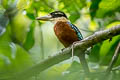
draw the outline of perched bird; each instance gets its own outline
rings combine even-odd
[[[53,12],[52,12],[49,14],[45,16],[41,17],[37,17],[37,20],[50,21],[51,21],[55,24],[54,27],[54,31],[57,37],[62,44],[66,47],[70,46],[73,42],[82,40],[83,38],[82,34],[81,33],[78,28],[69,21],[65,13],[61,11],[55,11]]]
[[[73,44],[73,42],[82,40],[83,38],[82,34],[81,33],[78,28],[69,21],[65,13],[61,11],[53,11],[55,12],[51,12],[51,13],[47,15],[42,17],[38,17],[36,18],[37,20],[50,21],[54,23],[55,24],[54,27],[54,31],[57,37],[62,44],[66,47],[67,47]],[[85,54],[80,54],[79,59],[80,57],[81,64],[82,64],[85,71],[87,74],[89,71],[89,69],[85,59]],[[73,50],[72,52],[72,57],[73,55]]]

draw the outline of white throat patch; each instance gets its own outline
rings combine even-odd
[[[57,18],[53,18],[52,22],[55,24],[56,24],[56,22],[60,21],[64,22],[68,22],[69,20],[64,17],[59,17]]]

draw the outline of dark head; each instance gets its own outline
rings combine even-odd
[[[54,11],[56,12],[52,12],[49,14],[53,17],[52,18],[64,17],[67,18],[66,14],[64,12],[60,11]]]
[[[61,11],[56,11],[52,12],[49,14],[45,16],[35,18],[38,20],[51,21],[53,21],[58,18],[66,18],[67,20],[67,17],[65,13]]]

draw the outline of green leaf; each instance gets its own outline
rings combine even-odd
[[[24,9],[30,6],[30,5],[32,1],[33,0],[18,0],[17,4],[17,8],[20,9]]]
[[[65,76],[62,76],[60,80],[85,80],[85,77],[82,66],[81,65],[81,64],[75,61],[73,63],[72,61],[71,67],[70,67],[65,71],[67,71],[69,72],[63,75]]]
[[[2,0],[2,5],[6,10],[8,7],[8,0]]]
[[[70,13],[71,16],[69,18],[71,22],[75,22],[79,17],[80,19],[80,13],[78,11],[78,14],[76,10],[74,13]],[[73,15],[74,15],[74,16],[73,17]]]
[[[93,47],[89,56],[90,60],[90,61],[95,62],[99,62],[100,58],[100,52],[101,44],[97,44],[94,46]]]
[[[109,63],[111,61],[112,57],[115,52],[116,47],[118,44],[120,40],[120,35],[113,37],[112,40],[113,41],[105,40],[101,46],[100,51],[100,61],[101,59],[100,63],[104,65],[105,63],[105,65]],[[106,29],[107,27],[107,29],[119,24],[120,24],[120,22],[114,22],[108,25],[107,25]]]
[[[119,10],[120,6],[120,0],[102,0],[99,5],[99,8],[96,13],[96,17],[103,18],[105,16],[109,15],[113,15],[113,13],[117,12]]]
[[[75,72],[77,69],[82,69],[82,67],[80,63],[76,61],[73,61],[71,65],[67,70],[71,72]],[[81,71],[82,71],[83,70],[81,70]]]
[[[27,17],[28,17],[33,20],[35,20],[35,15],[34,17],[35,13],[34,11],[35,7],[32,5],[36,4],[32,2],[35,2],[31,0],[19,0],[17,4],[17,7],[20,11],[21,9],[26,11],[26,13]],[[38,6],[38,8],[39,8],[39,7]]]
[[[28,16],[31,20],[35,20],[35,15],[36,15],[34,10],[35,10],[32,4],[30,7],[26,9],[27,14],[26,12],[27,18]]]
[[[1,6],[3,5],[0,5],[0,35],[1,35],[5,32],[5,28],[7,25],[9,20],[7,16],[4,14],[6,10]]]
[[[9,9],[17,7],[16,6],[16,0],[2,0],[1,2],[4,8],[8,10]]]
[[[115,51],[116,47],[118,44],[120,40],[120,35],[114,37],[113,36],[112,41],[107,40],[103,42],[103,43],[100,50],[100,56],[101,62],[100,60],[101,64],[105,65],[109,63],[110,62]]]
[[[101,0],[92,0],[92,3],[90,7],[90,14],[92,18],[94,18],[96,14],[97,9],[98,11],[99,4]]]
[[[60,9],[63,10],[64,10],[70,14],[70,17],[69,18],[71,22],[75,22],[76,20],[80,18],[80,11],[86,4],[86,0],[73,0],[75,1],[71,0],[67,1],[69,0],[60,0],[63,4],[64,2],[64,8]],[[72,3],[72,4],[71,5],[71,3]]]
[[[33,21],[30,26],[30,28],[27,34],[26,40],[25,41],[23,45],[23,46],[27,51],[28,49],[29,51],[30,47],[31,49],[34,44],[34,34],[35,22]]]
[[[31,13],[27,12],[27,14],[26,14],[30,19],[35,20],[35,18],[34,13],[29,12]]]
[[[72,64],[68,63],[66,64],[64,64],[56,65],[42,72],[39,77],[41,78],[39,79],[46,80],[61,80],[61,77],[66,71],[70,66]],[[47,78],[46,79],[46,77],[47,77]]]
[[[4,73],[0,75],[1,78],[5,76],[9,76],[17,72],[22,71],[23,71],[28,68],[32,65],[32,62],[30,57],[28,53],[22,48],[18,45],[15,44],[11,42],[3,41],[5,42],[0,42],[0,73]]]
[[[9,42],[13,41],[11,39],[11,33],[10,29],[11,31],[10,26],[7,26],[7,27],[3,29],[0,35],[0,42],[6,41]]]

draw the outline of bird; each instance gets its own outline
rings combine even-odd
[[[47,21],[52,21],[50,22],[54,23],[54,30],[55,34],[59,40],[64,46],[65,48],[68,47],[74,43],[78,41],[84,40],[83,39],[83,37],[79,29],[73,24],[72,24],[65,13],[61,11],[56,11],[52,12],[44,16],[39,17],[35,18],[38,20]],[[85,59],[85,54],[80,54],[79,57],[80,60],[82,65],[83,65],[83,68],[86,74],[90,73],[89,72],[89,69],[87,63]],[[72,58],[73,56],[73,46],[72,48]]]
[[[72,24],[64,12],[60,11],[56,11],[52,12],[45,16],[35,18],[38,20],[49,21],[50,21],[54,23],[54,30],[55,34],[59,40],[64,46],[65,47],[67,47],[73,44],[74,42],[79,41],[83,39],[83,37],[79,29],[73,24]]]

